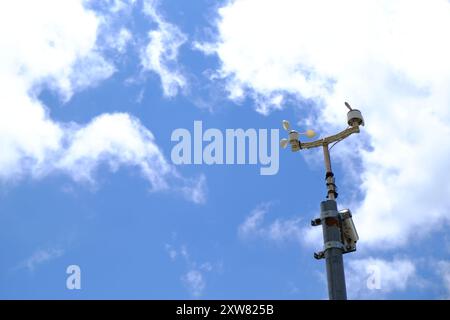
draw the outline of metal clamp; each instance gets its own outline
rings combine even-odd
[[[330,218],[328,217],[335,218],[339,216],[339,212],[336,210],[326,210],[322,212],[321,213],[321,219]]]
[[[329,241],[324,244],[324,251],[329,250],[327,249],[335,248],[340,249],[344,251],[345,251],[344,245],[341,242],[337,241]]]

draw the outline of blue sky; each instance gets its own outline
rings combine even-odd
[[[173,165],[171,133],[179,127],[193,131],[194,120],[201,120],[205,129],[281,129],[281,121],[288,118],[298,130],[314,128],[321,137],[346,127],[344,100],[361,109],[367,123],[361,132],[332,148],[333,166],[340,192],[338,207],[351,207],[360,238],[358,251],[345,256],[348,293],[351,298],[390,299],[444,299],[450,296],[449,186],[441,177],[450,159],[450,146],[440,143],[450,137],[449,101],[450,67],[445,55],[450,49],[441,39],[449,36],[450,6],[447,1],[343,2],[339,9],[330,1],[232,1],[69,1],[63,6],[50,0],[35,4],[2,4],[0,84],[6,89],[0,95],[0,298],[115,299],[323,299],[327,297],[324,262],[311,257],[322,245],[320,230],[312,230],[308,222],[319,214],[319,203],[325,198],[324,173],[321,152],[305,151],[295,154],[281,148],[277,175],[260,175],[260,165]],[[66,289],[66,267],[73,264],[81,266],[81,290]],[[379,271],[380,289],[368,289],[367,282],[373,268]],[[420,12],[425,23],[415,23]]]

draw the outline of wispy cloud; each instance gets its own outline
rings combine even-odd
[[[128,45],[132,42],[133,38],[132,34],[130,30],[124,27],[122,27],[114,34],[108,35],[105,40],[109,47],[115,49],[119,54],[123,54],[126,52]]]
[[[186,199],[188,199],[193,202],[198,204],[202,204],[207,201],[208,187],[207,189],[206,177],[204,174],[200,174],[200,175],[194,178],[186,178],[182,179],[183,183],[181,186],[181,191]]]
[[[181,245],[180,247],[176,247],[170,244],[166,243],[164,246],[167,253],[172,261],[174,262],[178,259],[181,259],[181,262],[185,264],[187,270],[181,277],[181,281],[187,289],[192,296],[198,298],[203,294],[207,284],[205,274],[215,271],[222,268],[221,264],[216,268],[212,263],[208,261],[200,263],[193,259],[190,254],[186,245]]]
[[[176,251],[172,246],[173,245],[168,244],[165,244],[165,248],[167,253],[172,261],[175,261],[178,255],[177,249]]]
[[[189,290],[191,294],[195,297],[199,297],[203,292],[206,286],[206,283],[204,279],[203,275],[200,271],[193,269],[189,270],[186,274],[182,276],[182,280],[185,284]]]
[[[186,87],[187,83],[185,78],[179,68],[177,59],[179,49],[187,40],[187,36],[180,31],[178,27],[166,21],[157,10],[159,1],[151,0],[144,1],[144,13],[152,19],[157,25],[157,29],[152,30],[148,33],[149,43],[141,53],[141,62],[144,69],[155,72],[159,75],[165,96],[170,97],[177,95],[178,91]]]
[[[64,250],[57,248],[50,248],[46,249],[39,249],[35,251],[32,255],[23,262],[21,263],[19,267],[21,267],[25,268],[29,271],[32,272],[40,265],[60,257],[64,254]]]
[[[238,227],[238,235],[243,239],[262,238],[268,240],[277,242],[292,241],[299,242],[301,241],[303,232],[300,226],[301,218],[281,219],[276,219],[270,222],[266,222],[266,216],[273,204],[271,203],[262,203],[253,210],[250,213]]]

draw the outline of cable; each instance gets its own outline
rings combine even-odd
[[[329,149],[330,150],[339,142],[343,140],[344,139],[339,139],[339,140],[333,143]]]
[[[329,149],[330,150],[338,143],[346,138],[342,138],[333,143]],[[350,127],[351,126],[347,127],[347,129],[350,128]]]

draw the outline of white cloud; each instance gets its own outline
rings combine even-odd
[[[116,32],[116,34],[112,34],[111,36],[107,37],[106,41],[110,47],[115,49],[118,52],[122,54],[125,53],[126,50],[133,37],[131,33],[127,28],[123,27]]]
[[[5,178],[13,178],[28,170],[44,165],[48,156],[60,149],[63,130],[60,124],[54,122],[50,119],[46,108],[36,98],[39,88],[45,84],[55,87],[66,98],[70,97],[75,89],[88,86],[109,75],[111,68],[105,60],[99,56],[96,50],[96,39],[99,20],[94,13],[84,8],[80,1],[71,0],[66,2],[46,0],[38,3],[21,1],[9,2],[1,2],[0,7],[0,49],[2,56],[0,63],[0,85],[2,92],[0,99],[0,144],[2,148],[0,159],[0,177]],[[93,77],[93,83],[89,82],[89,76],[93,72],[99,73]]]
[[[64,253],[63,249],[51,248],[49,249],[41,249],[37,250],[27,259],[21,264],[21,266],[27,268],[31,273],[35,270],[37,266],[49,261],[57,258],[62,256]]]
[[[195,203],[201,204],[206,202],[207,198],[207,193],[208,191],[206,181],[206,176],[203,174],[198,175],[200,176],[190,179],[186,178],[182,179],[183,183],[180,188],[180,192],[181,191],[185,198],[189,199]]]
[[[86,88],[98,85],[102,81],[110,77],[116,70],[114,66],[108,62],[97,52],[91,52],[80,60],[75,62],[71,68],[71,70],[67,70],[66,73],[56,80],[56,87],[60,92],[64,101],[69,101],[72,96],[76,91],[80,91]]]
[[[169,256],[172,261],[175,261],[178,255],[178,253],[176,249],[171,245],[169,244],[165,244],[165,249]]]
[[[1,16],[0,27],[0,46],[2,53],[2,59],[0,63],[1,85],[7,84],[7,80],[12,77],[23,82],[23,89],[30,90],[44,82],[49,83],[59,90],[64,97],[69,98],[75,90],[96,84],[99,80],[109,77],[114,69],[98,52],[96,46],[97,32],[102,20],[93,12],[84,8],[80,0],[71,0],[64,2],[52,0],[45,0],[38,3],[20,0],[12,2],[1,2],[0,7]],[[93,77],[90,81],[86,81]]]
[[[349,260],[348,265],[348,269],[346,270],[348,295],[350,299],[366,299],[383,298],[386,294],[398,291],[405,291],[409,286],[413,285],[416,277],[416,267],[412,261],[405,259],[395,259],[391,261],[375,258],[365,258],[367,259]]]
[[[244,239],[261,238],[268,240],[277,242],[292,241],[292,240],[300,242],[302,238],[303,232],[300,226],[301,219],[297,218],[287,219],[277,219],[269,223],[265,223],[265,218],[271,206],[271,203],[263,203],[258,206],[249,214],[238,228],[238,233],[240,237]]]
[[[164,177],[170,174],[173,169],[166,161],[154,141],[153,135],[136,119],[125,113],[118,113],[114,114],[104,114],[95,118],[87,125],[71,132],[69,129],[68,147],[59,161],[55,164],[57,168],[68,171],[76,180],[90,180],[94,171],[101,161],[105,161],[114,169],[124,164],[139,167],[144,175],[151,183],[155,189],[166,189],[167,185]]]
[[[204,46],[208,55],[214,50],[221,62],[221,67],[214,76],[225,79],[231,97],[237,100],[249,95],[255,99],[257,110],[266,114],[283,106],[283,100],[275,99],[280,94],[314,101],[320,113],[313,123],[325,135],[345,127],[345,108],[342,103],[347,100],[362,110],[366,123],[361,136],[351,138],[332,151],[336,159],[345,160],[349,176],[358,178],[353,184],[362,190],[365,198],[352,206],[362,244],[377,248],[397,247],[406,244],[411,235],[420,236],[449,221],[450,200],[450,185],[441,182],[450,161],[450,145],[442,142],[450,140],[450,58],[450,42],[446,41],[450,36],[450,2],[443,0],[384,0],[305,1],[289,0],[236,0],[229,3],[219,10],[218,37],[214,43]]]
[[[0,157],[0,175],[2,179],[14,179],[21,175],[26,171],[44,165],[48,155],[57,151],[60,147],[63,131],[59,124],[52,122],[48,117],[46,110],[41,103],[26,94],[26,88],[21,80],[12,77],[10,78],[1,80],[3,91],[0,104],[0,143],[2,151]]]
[[[84,7],[82,0],[59,1],[55,0],[46,0],[37,2],[19,1],[0,3],[0,49],[2,56],[0,63],[0,86],[2,90],[0,97],[0,177],[3,181],[16,181],[27,176],[38,178],[54,172],[65,172],[78,181],[93,181],[93,173],[100,163],[106,163],[114,170],[123,165],[138,167],[151,185],[153,190],[165,190],[173,183],[173,189],[195,203],[205,202],[205,180],[202,176],[197,179],[185,179],[166,161],[151,132],[136,119],[127,114],[103,114],[93,119],[86,125],[56,122],[51,119],[47,108],[37,97],[43,88],[57,89],[66,101],[75,92],[94,85],[113,74],[115,67],[104,58],[97,44],[101,29],[108,31],[108,27],[99,28],[107,19]],[[126,45],[128,31],[123,31],[119,46]]]
[[[199,297],[203,292],[206,286],[206,284],[202,273],[197,270],[190,270],[182,277],[182,281],[184,282],[188,289],[191,294],[195,297]]]
[[[260,227],[269,208],[269,204],[262,204],[253,210],[245,219],[243,223],[239,226],[238,231],[241,236],[247,236],[256,233],[258,233]]]
[[[136,3],[136,0],[102,0],[108,5],[109,9],[112,13],[115,13],[123,11],[129,8]]]
[[[198,297],[202,295],[206,285],[205,273],[214,271],[217,268],[208,261],[201,263],[194,261],[191,257],[186,245],[182,245],[179,249],[170,244],[165,244],[165,249],[171,260],[175,262],[177,257],[181,257],[185,265],[186,263],[187,270],[181,277],[181,282],[185,285],[189,292],[193,297]],[[220,263],[218,269],[222,269],[221,264]]]
[[[165,96],[170,97],[177,95],[178,91],[186,87],[186,80],[179,68],[177,60],[179,48],[187,41],[186,35],[180,31],[178,27],[168,22],[158,13],[156,9],[158,1],[148,0],[144,2],[144,13],[148,15],[157,25],[157,29],[151,30],[148,35],[150,41],[146,47],[141,53],[141,62],[144,70],[152,71],[158,74],[160,78]]]

